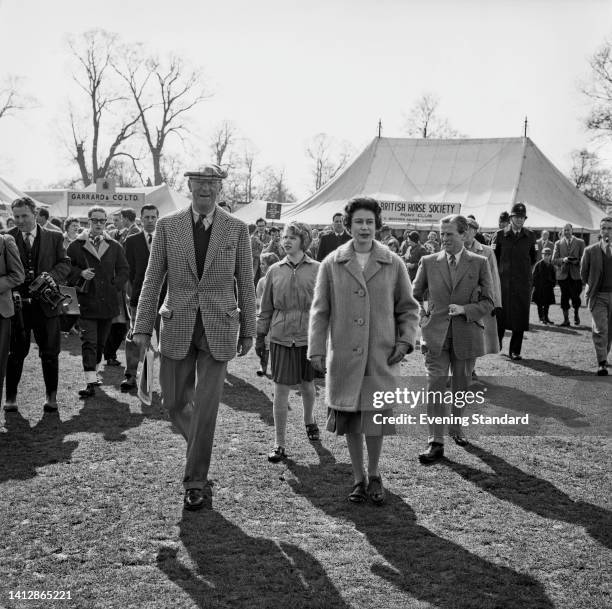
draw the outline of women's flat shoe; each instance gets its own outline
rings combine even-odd
[[[366,490],[365,479],[354,484],[351,492],[348,497],[349,501],[353,503],[364,503],[367,499],[367,494]]]
[[[367,493],[370,498],[374,504],[378,505],[382,505],[385,501],[386,497],[386,493],[382,483],[382,480],[380,476],[375,477],[371,477],[367,489]]]

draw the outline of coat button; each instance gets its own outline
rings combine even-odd
[[[365,296],[365,291],[364,289],[360,289],[355,292],[357,295],[362,297]]]
[[[359,318],[355,320],[356,324],[361,326],[365,323],[363,318]]]
[[[361,347],[357,347],[354,351],[359,354],[362,354],[363,352],[363,348]]]

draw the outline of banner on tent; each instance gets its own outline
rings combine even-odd
[[[83,205],[92,205],[96,204],[106,206],[132,207],[145,205],[145,193],[139,193],[100,192],[82,191],[67,191],[67,200],[68,206]]]
[[[442,218],[449,215],[461,213],[461,203],[439,202],[423,202],[391,201],[379,200],[382,210],[382,222],[388,224],[399,224],[403,225],[420,224],[424,223],[429,224],[436,223]]]

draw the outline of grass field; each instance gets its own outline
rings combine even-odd
[[[289,461],[274,466],[265,459],[273,441],[272,381],[255,377],[255,354],[231,362],[219,415],[212,468],[213,510],[183,514],[181,484],[185,442],[172,429],[157,397],[150,408],[118,390],[122,369],[104,369],[104,385],[97,398],[83,402],[75,394],[83,384],[78,337],[65,338],[61,360],[60,415],[42,414],[44,393],[35,348],[27,361],[18,414],[5,414],[0,439],[0,607],[303,608],[592,609],[611,607],[610,584],[612,536],[610,512],[611,476],[607,413],[612,402],[611,380],[594,377],[595,361],[586,310],[581,328],[558,328],[534,324],[525,341],[521,363],[496,354],[477,361],[479,376],[514,378],[511,387],[493,390],[493,401],[517,412],[528,412],[542,422],[546,435],[480,437],[466,450],[447,443],[447,459],[425,468],[415,458],[425,447],[425,436],[399,435],[385,441],[381,466],[389,497],[386,506],[352,505],[345,500],[351,484],[350,463],[343,439],[323,432],[321,444],[309,444],[304,433],[299,396],[292,392],[288,436]],[[70,591],[71,600],[10,600],[16,591]],[[423,356],[414,352],[403,365],[405,375],[424,375]],[[319,396],[316,415],[322,424],[326,412]],[[557,307],[552,318],[561,321]]]

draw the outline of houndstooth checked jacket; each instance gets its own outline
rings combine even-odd
[[[201,280],[198,281],[193,235],[191,206],[160,219],[157,224],[137,311],[134,333],[151,334],[154,326],[160,289],[166,276],[168,284],[166,299],[159,311],[161,316],[160,347],[162,355],[174,359],[184,359],[191,343],[197,313],[200,309],[211,354],[217,361],[228,361],[236,355],[238,331],[241,337],[255,337],[255,298],[250,240],[247,225],[217,206],[211,230],[211,235]],[[235,283],[238,297],[236,303]]]

